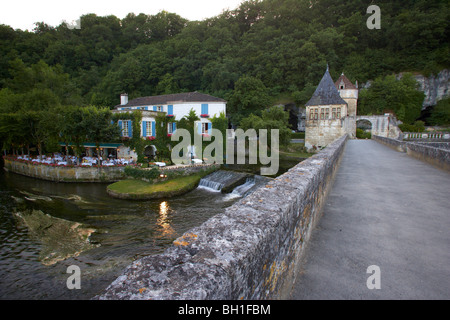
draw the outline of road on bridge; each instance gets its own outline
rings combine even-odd
[[[297,299],[450,299],[450,173],[437,168],[371,140],[349,140],[345,148],[342,160],[332,187],[324,205],[322,216],[312,234],[304,256],[304,261],[290,298]],[[378,266],[373,269],[368,270],[369,266]]]

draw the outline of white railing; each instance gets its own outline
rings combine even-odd
[[[422,140],[420,139],[435,140],[440,140],[445,139],[449,140],[450,138],[450,133],[442,133],[438,132],[436,133],[424,132],[420,133],[412,132],[404,132],[403,135],[404,140],[415,139]]]

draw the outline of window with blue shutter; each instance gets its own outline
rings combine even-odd
[[[201,114],[204,115],[208,115],[208,104],[202,104],[201,107]]]
[[[147,121],[142,121],[142,127],[143,137],[146,137],[147,135]]]
[[[123,129],[122,120],[119,120],[118,123],[118,125],[120,129],[120,135],[123,136]]]

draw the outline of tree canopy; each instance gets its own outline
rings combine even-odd
[[[394,84],[390,75],[405,72],[436,73],[450,66],[449,37],[450,5],[448,1],[434,0],[392,0],[380,2],[381,16],[381,29],[368,29],[366,25],[368,4],[362,1],[302,0],[249,0],[241,3],[239,7],[202,21],[189,21],[176,14],[163,11],[157,14],[130,13],[124,18],[88,14],[81,17],[81,29],[71,29],[64,23],[54,27],[40,21],[32,31],[15,30],[8,25],[0,25],[0,122],[0,138],[4,144],[27,143],[32,135],[24,132],[23,123],[32,124],[37,115],[32,113],[60,106],[96,106],[110,108],[118,104],[120,93],[127,92],[130,98],[178,92],[201,91],[227,100],[229,109],[227,114],[236,125],[251,114],[261,117],[262,111],[282,100],[303,104],[310,98],[328,63],[331,75],[336,79],[343,71],[352,82],[364,83],[374,79],[373,94],[379,85],[385,95],[390,95],[394,104],[385,108],[394,109],[407,123],[416,120],[415,95],[408,101],[396,99],[388,83]],[[378,112],[383,103],[368,91],[362,94],[362,111]],[[407,97],[410,86],[403,81],[394,85],[400,96]],[[443,115],[442,105],[435,109]]]

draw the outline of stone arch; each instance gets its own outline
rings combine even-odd
[[[157,151],[156,147],[153,145],[147,145],[144,150],[144,155],[148,157],[149,159],[153,159],[156,155],[156,151]]]
[[[400,131],[397,125],[396,120],[394,116],[390,114],[384,114],[386,115],[364,116],[356,116],[356,122],[364,120],[369,121],[372,125],[371,134],[374,135],[385,137],[397,138]]]

